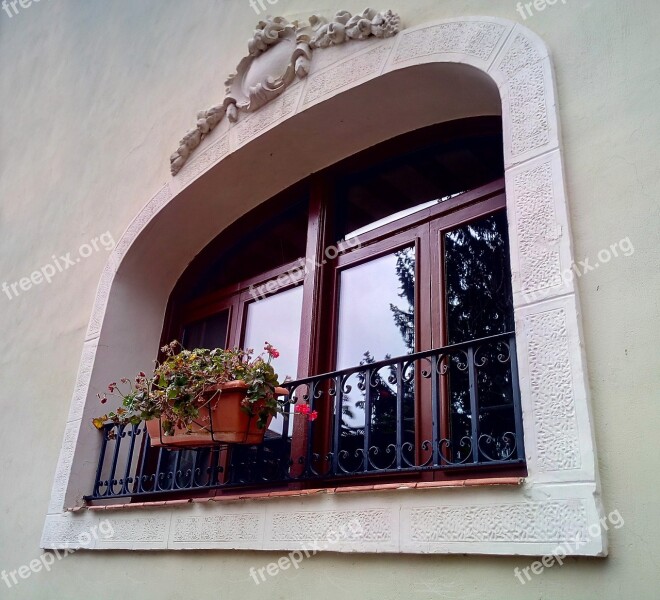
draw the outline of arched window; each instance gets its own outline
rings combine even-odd
[[[183,548],[299,549],[317,538],[319,529],[359,511],[373,537],[343,542],[338,551],[434,552],[544,555],[579,534],[590,539],[572,554],[605,555],[605,535],[586,536],[588,523],[602,517],[578,300],[574,282],[564,276],[574,263],[553,71],[548,47],[532,31],[502,18],[472,17],[426,22],[368,46],[347,42],[313,63],[310,73],[271,102],[232,123],[225,119],[191,156],[180,173],[154,194],[126,229],[103,270],[87,332],[42,538],[47,549],[75,542],[78,529],[98,519],[99,513],[84,510],[82,499],[122,506],[119,496],[145,500],[139,517],[117,510],[111,516],[128,537],[98,542],[96,548]],[[321,414],[312,424],[280,421],[259,446],[182,451],[150,448],[142,427],[109,440],[88,421],[99,413],[96,394],[120,376],[150,367],[160,341],[184,335],[187,344],[213,345],[202,338],[250,339],[244,320],[250,310],[268,312],[258,288],[265,283],[265,299],[286,300],[285,292],[302,294],[299,343],[281,357],[293,359],[296,380],[288,384],[298,402],[312,402]],[[350,315],[367,274],[386,264],[390,254],[390,299],[374,294],[382,312]],[[516,331],[474,341],[469,334],[510,321],[505,277],[495,268],[500,257],[503,270],[510,264]],[[235,486],[250,486],[275,500],[250,504],[251,533],[237,541],[232,532],[245,523],[231,502],[249,495]],[[340,348],[349,348],[348,360],[388,357],[388,344],[402,355],[337,370]],[[379,313],[386,341],[359,336]],[[439,126],[394,139],[333,167],[328,166],[394,136],[442,122]],[[181,505],[193,496],[226,495],[227,503]],[[302,487],[352,490],[359,481],[362,494],[312,494]],[[453,140],[457,144],[426,165],[423,153]],[[259,344],[278,332],[259,328],[256,312],[250,320]],[[395,173],[394,164],[419,152],[423,162]],[[356,231],[361,244],[325,253]],[[440,488],[461,487],[450,494],[431,494],[416,488]],[[302,259],[310,270],[281,269]],[[505,203],[509,239],[500,227]],[[456,120],[500,113],[501,119]],[[290,274],[301,279],[288,282],[276,275]],[[280,189],[300,183],[269,202]],[[231,223],[257,205],[249,218]],[[178,507],[161,508],[165,497]]]
[[[189,489],[333,482],[369,476],[434,479],[467,475],[464,470],[525,473],[519,398],[514,352],[514,324],[503,173],[501,119],[495,117],[467,119],[426,128],[392,139],[310,177],[249,212],[222,233],[190,264],[171,295],[163,342],[178,338],[186,348],[242,347],[260,349],[266,340],[281,350],[273,364],[291,392],[289,408],[271,423],[263,444],[200,450],[144,449],[146,470],[153,470],[155,484],[140,485],[137,495]],[[297,422],[292,407],[304,401],[320,414],[314,424]],[[188,470],[199,475],[183,486],[176,476]]]

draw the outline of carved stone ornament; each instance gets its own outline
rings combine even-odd
[[[314,15],[309,20],[309,25],[300,26],[297,21],[289,22],[282,17],[269,18],[260,22],[248,44],[248,55],[239,62],[236,73],[230,75],[226,82],[226,96],[223,102],[198,113],[196,126],[187,132],[170,158],[172,176],[176,176],[193,152],[200,144],[204,137],[216,127],[226,115],[232,123],[237,121],[239,111],[254,112],[281,94],[298,78],[305,78],[309,72],[313,50],[342,44],[351,40],[365,40],[371,37],[384,38],[395,36],[401,29],[401,18],[390,10],[382,12],[367,8],[361,14],[353,16],[347,11],[339,11],[331,21]]]

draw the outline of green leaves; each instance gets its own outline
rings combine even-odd
[[[191,423],[199,417],[200,409],[208,403],[208,387],[238,380],[244,381],[249,387],[242,409],[252,416],[257,412],[259,427],[264,428],[269,418],[282,410],[275,394],[275,388],[278,384],[277,375],[270,363],[273,353],[269,352],[266,360],[261,356],[253,359],[251,350],[237,348],[230,350],[217,348],[186,350],[175,340],[162,348],[166,358],[157,365],[151,378],[141,371],[133,382],[125,378],[120,380],[123,386],[129,385],[129,389],[124,393],[116,383],[111,384],[109,391],[121,398],[123,408],[93,420],[94,426],[101,429],[106,422],[137,425],[142,421],[160,418],[165,435],[172,435],[176,427],[190,428]],[[259,402],[259,408],[255,411],[255,404]]]

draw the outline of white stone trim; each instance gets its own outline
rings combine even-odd
[[[313,60],[308,78],[292,85],[279,97],[231,127],[225,120],[208,136],[178,176],[163,187],[132,222],[105,266],[92,314],[57,470],[42,542],[45,549],[75,542],[77,532],[102,518],[110,519],[116,531],[115,539],[95,541],[95,547],[143,549],[229,548],[295,550],[353,514],[365,521],[368,537],[340,542],[333,550],[351,552],[545,554],[598,522],[602,515],[586,374],[581,339],[579,305],[574,286],[562,273],[573,263],[553,75],[548,50],[535,33],[506,20],[487,17],[467,17],[436,22],[405,30],[394,38],[332,48],[317,61]],[[500,89],[505,143],[506,184],[523,419],[529,474],[523,486],[424,490],[389,493],[333,494],[254,501],[194,503],[174,508],[146,508],[136,511],[64,512],[64,506],[80,505],[81,490],[92,485],[88,465],[95,439],[84,425],[95,409],[94,394],[109,367],[123,369],[148,355],[148,345],[140,350],[122,345],[122,320],[129,310],[140,310],[126,300],[128,285],[121,277],[127,257],[140,261],[137,240],[149,240],[148,228],[158,225],[165,208],[190,198],[190,189],[221,168],[226,157],[253,146],[261,135],[318,106],[377,77],[422,64],[447,62],[468,65],[490,77]],[[601,556],[607,554],[605,532],[601,531],[568,554]],[[145,288],[153,297],[140,300],[156,308],[150,326],[155,330],[169,290]],[[110,308],[111,293],[119,298]]]

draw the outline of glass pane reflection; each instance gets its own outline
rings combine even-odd
[[[412,246],[345,270],[341,273],[338,330],[337,369],[372,363],[391,357],[414,353],[415,344],[415,251]],[[342,416],[341,446],[343,467],[353,471],[365,459],[360,450],[364,445],[365,428],[368,422],[372,452],[368,455],[373,467],[387,468],[394,457],[387,447],[396,442],[397,411],[396,407],[397,385],[389,382],[390,369],[386,368],[373,374],[370,382],[366,382],[364,372],[354,375],[346,381],[342,396]],[[414,382],[405,382],[403,393],[403,409],[404,437],[406,441],[414,441]],[[371,410],[368,420],[365,412],[367,384],[371,394]]]
[[[252,303],[248,305],[243,346],[254,349],[257,356],[263,349],[265,340],[271,343],[280,353],[280,357],[271,361],[281,382],[288,376],[294,380],[297,375],[302,310],[303,290],[301,285]],[[270,430],[281,434],[283,419],[279,414],[271,423]],[[293,422],[291,418],[290,425],[290,430]]]
[[[503,211],[448,232],[444,235],[446,287],[447,335],[450,344],[481,338],[513,330],[514,326],[507,221]],[[479,445],[481,453],[486,452],[494,459],[506,459],[512,451],[513,436],[509,432],[515,431],[513,398],[510,365],[503,360],[502,345],[492,344],[482,347],[477,361],[477,389],[480,407],[479,428],[482,437]],[[455,453],[453,460],[463,460],[473,450],[468,442],[473,418],[470,412],[469,385],[466,372],[459,369],[459,359],[450,362],[449,381],[450,407],[450,436]]]
[[[203,320],[198,321],[186,326],[183,333],[182,342],[183,347],[191,350],[197,348],[225,348],[227,343],[227,338],[229,318],[229,310],[225,310],[217,314]]]

